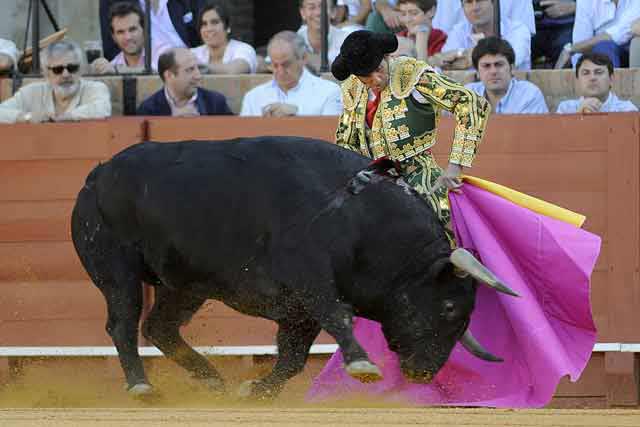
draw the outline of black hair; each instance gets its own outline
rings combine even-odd
[[[515,62],[515,53],[509,42],[497,36],[491,36],[479,40],[472,52],[472,62],[475,69],[477,70],[479,61],[484,55],[501,55],[505,57],[510,65],[513,66]]]
[[[175,49],[170,49],[160,55],[158,61],[158,65],[157,70],[160,77],[163,82],[165,81],[164,72],[169,70],[175,73],[177,64],[176,61]]]
[[[582,55],[578,60],[576,64],[575,74],[577,78],[579,75],[579,71],[583,63],[587,60],[597,65],[602,66],[607,66],[609,76],[612,76],[614,72],[614,67],[612,62],[609,56],[602,53],[598,53],[590,52]]]
[[[231,15],[229,6],[226,0],[207,0],[202,7],[198,15],[197,28],[199,31],[203,24],[203,17],[206,12],[213,10],[215,10],[222,22],[225,30],[229,29],[230,25],[230,17]]]
[[[432,8],[437,6],[437,0],[399,0],[397,3],[398,7],[401,4],[409,4],[413,3],[414,4],[425,13],[432,9]]]
[[[112,4],[109,10],[109,21],[112,34],[113,30],[112,22],[115,17],[121,18],[127,16],[131,14],[136,14],[139,19],[140,26],[144,29],[144,14],[142,10],[138,4],[126,1],[117,2]]]

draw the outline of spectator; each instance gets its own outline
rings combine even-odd
[[[541,114],[549,112],[543,95],[539,88],[530,82],[514,78],[512,74],[515,58],[514,50],[507,41],[494,36],[491,36],[480,40],[472,53],[472,60],[480,81],[465,85],[487,99],[492,107],[492,112],[499,114]]]
[[[632,37],[631,26],[632,22],[640,17],[640,1],[634,0],[576,0],[576,7],[575,20],[572,37],[572,42],[565,45],[556,65],[556,69],[564,67],[570,59],[575,63],[580,55],[588,52],[603,53],[609,56],[615,68],[628,66],[629,46]]]
[[[373,31],[384,32],[399,31],[401,27],[397,14],[397,10],[394,9],[397,4],[398,0],[371,0],[375,10],[371,13],[367,23],[367,28]],[[500,0],[500,6],[501,16],[514,20],[519,21],[527,26],[531,34],[535,34],[536,30],[533,8],[531,0]],[[449,35],[455,25],[465,20],[463,10],[459,0],[440,0],[440,4],[433,19],[433,26],[443,31]]]
[[[633,37],[630,46],[630,62],[629,67],[640,67],[640,19],[636,19],[632,24],[631,29]]]
[[[199,88],[202,79],[195,56],[189,49],[181,48],[174,48],[168,50],[161,55],[158,62],[158,73],[164,84],[163,88],[142,102],[137,112],[138,115],[163,116],[172,116],[176,117],[210,115],[231,115],[232,113],[227,104],[225,97],[220,93]]]
[[[13,68],[17,65],[18,61],[18,51],[16,45],[12,41],[0,38],[0,74],[12,71]]]
[[[307,60],[307,64],[319,71],[321,60],[320,56],[321,48],[321,0],[299,0],[299,9],[302,20],[304,24],[298,31],[298,35],[302,37],[309,53]],[[343,41],[348,33],[330,25],[328,36],[328,56],[329,64],[333,61],[338,54]],[[333,2],[327,2],[328,6],[333,9]]]
[[[63,121],[101,119],[111,115],[110,93],[106,85],[101,82],[85,80],[80,77],[83,66],[83,52],[76,43],[69,41],[59,41],[51,44],[42,51],[42,64],[46,81],[29,84],[23,87],[11,98],[0,104],[0,122],[7,123],[26,122],[37,123],[51,121]]]
[[[608,112],[627,112],[638,111],[637,107],[631,102],[619,99],[612,91],[612,87],[614,70],[613,63],[608,55],[600,53],[591,52],[593,53],[586,53],[580,57],[576,65],[576,71],[577,87],[580,98],[573,100],[566,100],[560,103],[557,109],[557,113],[585,113]]]
[[[447,35],[442,31],[434,27],[432,22],[437,8],[437,0],[398,0],[397,8],[400,14],[400,21],[405,30],[401,31],[397,35],[401,37],[406,37],[412,40],[416,46],[416,55],[417,59],[426,61],[430,57],[440,52],[446,41]]]
[[[473,48],[479,39],[494,35],[494,0],[461,0],[466,20],[457,24],[449,34],[442,53],[435,64],[445,69],[470,69],[472,65],[471,54]],[[505,17],[501,21],[500,25],[502,38],[508,41],[515,52],[515,69],[530,70],[531,60],[530,56],[531,46],[531,35],[529,30],[522,22]]]
[[[289,30],[275,34],[266,47],[272,63],[274,77],[272,81],[260,85],[246,93],[242,103],[241,116],[265,116],[276,117],[300,115],[338,115],[342,112],[341,93],[340,87],[334,83],[315,76],[305,69],[306,55],[306,49],[303,38]]]
[[[111,36],[120,51],[110,62],[105,58],[98,58],[91,65],[92,71],[97,74],[140,72],[144,70],[145,62],[144,43],[145,45],[144,20],[144,16],[141,8],[135,3],[123,1],[112,4],[109,13],[109,20],[111,32]],[[153,52],[155,58],[151,61],[153,70],[157,70],[157,52]]]
[[[364,28],[368,16],[372,9],[371,0],[337,0],[337,2],[334,21],[338,27],[342,28],[349,32]]]
[[[201,38],[204,44],[192,50],[200,64],[206,66],[209,72],[215,74],[233,74],[256,73],[257,59],[255,49],[249,44],[230,38],[231,31],[230,24],[230,13],[228,5],[225,0],[209,0],[202,8],[198,17],[198,27]]]
[[[204,0],[151,0],[152,9],[151,14],[151,38],[153,55],[157,57],[164,51],[173,47],[195,47],[200,44],[200,40],[195,23],[198,11],[202,8]],[[104,57],[111,61],[118,53],[119,49],[112,38],[109,19],[109,9],[114,2],[125,1],[138,4],[144,12],[145,0],[100,0],[100,22]]]

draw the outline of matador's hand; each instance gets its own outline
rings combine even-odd
[[[436,181],[433,191],[435,191],[444,186],[446,188],[451,191],[456,192],[460,192],[460,187],[462,187],[462,182],[460,177],[462,170],[462,166],[453,163],[449,163],[447,169],[443,171],[443,173]]]

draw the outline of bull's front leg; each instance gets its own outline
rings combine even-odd
[[[261,399],[274,398],[281,392],[284,385],[288,380],[302,371],[307,360],[310,348],[320,331],[320,327],[317,322],[309,318],[289,318],[279,323],[279,327],[277,335],[278,353],[278,358],[270,374],[260,380],[248,381],[242,384],[239,393],[240,397]]]
[[[352,377],[366,383],[378,381],[382,379],[382,374],[379,368],[369,360],[367,354],[357,341],[353,333],[353,310],[350,305],[340,302],[337,296],[328,301],[324,301],[314,306],[314,314],[321,327],[334,338],[339,346],[343,356],[345,370]]]

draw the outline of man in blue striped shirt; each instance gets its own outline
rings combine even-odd
[[[467,84],[466,87],[485,97],[490,103],[495,114],[539,114],[548,113],[548,109],[543,95],[539,88],[530,82],[516,79],[512,75],[515,59],[515,53],[509,42],[498,37],[492,36],[480,40],[472,52],[472,61],[480,81]]]
[[[581,96],[579,99],[567,100],[560,103],[556,112],[565,114],[576,113],[617,112],[629,112],[638,111],[637,107],[630,101],[619,99],[612,90],[614,68],[613,63],[609,56],[605,54],[591,52],[581,56],[576,65],[576,75],[578,92]]]

